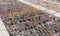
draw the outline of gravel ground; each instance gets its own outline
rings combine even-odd
[[[20,1],[14,0],[0,0],[0,12],[6,12],[4,13],[9,12],[16,12],[17,10],[17,12],[21,10],[23,8],[31,7],[27,5],[19,2]]]
[[[47,0],[48,1],[40,0],[26,0],[26,1],[39,5],[50,9],[55,11],[60,12],[60,4],[56,3],[55,4],[56,0],[55,2]]]

